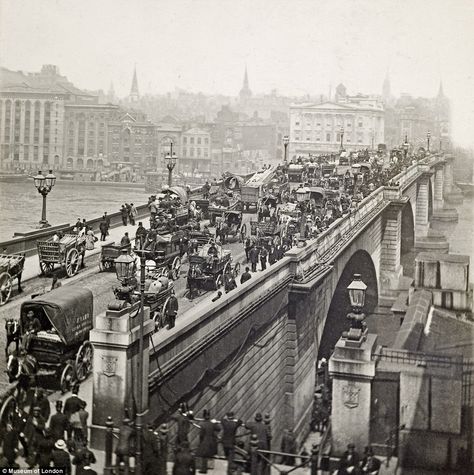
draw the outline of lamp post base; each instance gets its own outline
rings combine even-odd
[[[36,229],[42,229],[46,228],[51,227],[51,226],[48,221],[44,220],[46,221],[41,220],[36,227]]]

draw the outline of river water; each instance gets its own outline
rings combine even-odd
[[[47,197],[47,219],[51,225],[69,223],[74,224],[78,217],[89,219],[101,216],[105,210],[109,213],[118,211],[124,202],[133,203],[137,206],[146,203],[149,195],[144,189],[115,187],[93,184],[85,184],[63,181],[59,181]],[[0,183],[0,242],[12,238],[14,232],[23,232],[33,230],[41,218],[42,197],[36,190],[32,181],[22,183]]]

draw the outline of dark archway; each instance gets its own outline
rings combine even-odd
[[[367,290],[364,310],[367,315],[371,314],[374,310],[378,303],[378,286],[376,270],[370,254],[363,250],[357,250],[351,257],[345,266],[338,282],[330,304],[321,339],[319,346],[318,357],[318,361],[323,357],[328,359],[332,352],[332,350],[339,339],[343,331],[349,330],[349,322],[346,317],[350,310],[350,303],[347,288],[353,279],[354,274],[359,273],[367,286]]]
[[[414,270],[414,262],[415,252],[414,248],[415,236],[415,228],[413,210],[410,200],[404,207],[402,211],[401,222],[401,252],[400,261],[403,268],[403,274],[407,276],[413,276]]]

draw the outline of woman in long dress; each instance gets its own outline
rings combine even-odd
[[[87,231],[86,236],[86,242],[85,246],[86,250],[93,250],[96,239],[93,231],[91,229]]]

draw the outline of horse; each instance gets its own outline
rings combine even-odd
[[[11,343],[15,343],[16,350],[15,351],[17,355],[19,347],[20,334],[19,321],[15,319],[7,319],[5,322],[6,339],[5,356],[8,357],[8,349]]]
[[[19,404],[22,400],[22,396],[26,401],[30,388],[37,386],[37,375],[39,367],[38,363],[35,357],[31,355],[23,353],[18,356],[14,355],[9,355],[7,362],[7,374],[8,374],[10,384],[17,380],[17,392],[16,399]]]

